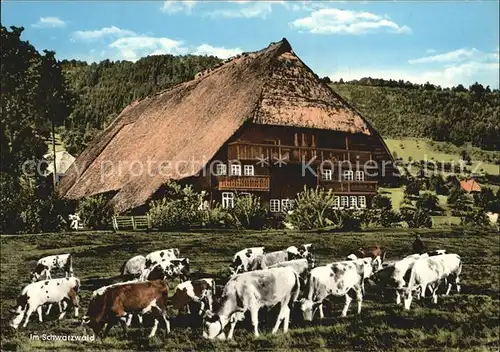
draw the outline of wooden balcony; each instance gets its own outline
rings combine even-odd
[[[377,194],[377,181],[329,181],[321,180],[321,186],[327,189],[332,189],[336,193],[340,193],[373,194]]]
[[[316,163],[320,163],[327,160],[334,162],[349,161],[353,164],[358,162],[362,164],[372,159],[371,152],[365,151],[360,151],[336,149],[331,149],[308,147],[304,147],[280,145],[260,144],[235,142],[228,145],[228,160],[256,160],[263,157],[270,161],[276,160],[280,159],[284,160],[288,163],[300,163],[305,160],[307,162],[314,158]]]
[[[270,187],[270,176],[217,176],[218,182],[218,189],[222,191],[227,190],[250,191],[269,191]]]

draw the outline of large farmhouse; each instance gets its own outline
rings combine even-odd
[[[394,177],[393,159],[382,139],[367,121],[346,102],[321,81],[295,54],[287,40],[283,39],[260,51],[241,54],[212,69],[200,73],[192,80],[127,106],[110,126],[100,134],[76,160],[58,187],[59,194],[70,199],[109,192],[113,194],[111,204],[118,213],[144,206],[152,198],[161,193],[163,186],[169,179],[192,185],[198,190],[205,190],[209,201],[219,202],[227,208],[233,205],[236,194],[251,193],[259,196],[273,213],[290,207],[290,202],[305,186],[331,188],[337,196],[337,207],[360,208],[369,206],[379,184]]]

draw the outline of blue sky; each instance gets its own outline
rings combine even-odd
[[[33,43],[38,50],[47,49],[55,50],[58,58],[98,61],[105,59],[134,61],[149,54],[165,53],[176,54],[212,54],[225,58],[241,52],[258,50],[284,37],[289,40],[295,52],[320,76],[328,75],[333,79],[353,79],[367,76],[408,80],[419,83],[427,81],[444,86],[460,84],[469,85],[476,81],[497,88],[499,81],[499,10],[497,1],[415,2],[382,2],[258,1],[217,1],[169,1],[135,2],[131,1],[85,2],[67,1],[39,2],[10,0],[2,3],[2,25],[25,26],[24,38]]]

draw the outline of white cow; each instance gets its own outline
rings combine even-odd
[[[259,336],[258,325],[258,313],[260,308],[265,307],[272,307],[280,303],[280,311],[272,333],[276,333],[283,320],[283,329],[285,333],[288,331],[290,313],[290,309],[289,305],[293,304],[298,298],[300,290],[300,283],[298,275],[293,269],[289,267],[253,271],[240,274],[230,279],[224,288],[219,309],[215,315],[207,310],[207,319],[204,324],[203,333],[204,338],[214,339],[215,337],[224,338],[224,329],[229,322],[231,325],[228,335],[228,339],[232,339],[235,326],[237,322],[242,319],[245,312],[250,311],[251,318],[255,337]]]
[[[144,258],[146,258],[145,267],[148,268],[156,264],[166,260],[173,259],[177,259],[180,255],[179,249],[175,248],[172,248],[168,249],[158,250],[150,253]]]
[[[78,317],[78,299],[77,295],[80,284],[80,280],[74,277],[63,278],[41,281],[29,284],[22,291],[20,296],[18,297],[15,312],[16,315],[10,324],[16,330],[22,321],[24,316],[26,317],[23,327],[27,326],[30,316],[34,311],[38,311],[39,321],[42,322],[42,305],[54,303],[60,304],[64,300],[70,300],[74,307],[75,311],[75,317]],[[59,320],[63,318],[67,311],[61,309]]]
[[[137,255],[124,263],[120,271],[122,276],[128,276],[126,275],[137,276],[135,277],[140,276],[145,269],[146,258],[145,257],[141,255]]]
[[[34,282],[44,279],[43,278],[47,279],[51,279],[51,270],[55,268],[56,269],[63,269],[65,272],[65,277],[73,277],[72,254],[61,254],[59,255],[53,255],[45,257],[39,259],[35,268],[31,274],[31,281]]]
[[[459,277],[462,269],[462,265],[460,256],[456,254],[444,254],[420,259],[415,262],[412,269],[408,285],[405,292],[404,307],[408,311],[410,308],[413,295],[413,291],[419,291],[419,295],[423,298],[425,295],[426,288],[430,288],[432,293],[433,302],[437,304],[437,291],[441,283],[446,280],[448,286],[445,295],[449,294],[454,283],[458,292],[460,292]]]
[[[250,248],[246,248],[237,252],[234,256],[230,268],[231,272],[233,275],[249,271],[249,265],[254,261],[257,256],[264,254],[264,247],[252,247]]]
[[[352,299],[348,293],[355,292],[358,304],[358,315],[361,311],[362,301],[364,288],[363,284],[364,280],[372,275],[373,271],[373,262],[372,258],[364,258],[355,260],[338,262],[314,268],[310,274],[308,282],[308,297],[301,300],[301,309],[305,320],[312,321],[316,309],[319,308],[320,318],[324,318],[323,308],[322,304],[325,298],[331,295],[338,296],[345,296],[345,305],[341,315],[345,317]]]
[[[177,278],[182,282],[187,280],[189,276],[189,262],[190,264],[189,258],[180,258],[176,259],[172,259],[163,261],[156,264],[150,267],[145,269],[142,273],[139,279],[142,281],[151,280],[162,280],[167,279],[171,280]]]

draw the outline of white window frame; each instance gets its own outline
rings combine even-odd
[[[230,164],[231,168],[230,167],[231,174],[229,175],[234,176],[241,176],[241,164]]]
[[[347,170],[343,171],[343,180],[346,181],[353,181],[354,177],[354,174],[352,170]]]
[[[340,206],[340,196],[335,196],[333,205],[333,209],[338,209]]]
[[[349,208],[349,197],[347,196],[341,196],[340,198],[341,200],[340,205],[342,209]]]
[[[288,211],[293,209],[294,205],[294,200],[290,199],[282,199],[281,202],[281,210],[284,211]]]
[[[228,208],[232,208],[234,207],[235,199],[235,194],[232,192],[222,192],[222,207],[227,209]]]
[[[279,199],[270,199],[269,206],[270,212],[277,213],[281,211],[281,200]]]
[[[244,170],[244,176],[254,176],[255,174],[255,169],[253,165],[244,165],[243,172]]]
[[[239,195],[239,197],[250,197],[251,195],[251,193],[247,192],[241,192],[237,195]]]
[[[357,203],[358,197],[356,196],[350,196],[349,199],[349,207],[353,209],[357,209],[358,208],[358,204]]]
[[[321,172],[322,179],[327,181],[331,181],[332,179],[332,170],[330,169],[322,169]]]
[[[358,207],[363,209],[367,207],[366,202],[366,196],[358,196]]]
[[[217,163],[216,166],[216,175],[220,176],[221,175],[227,175],[227,165],[222,163]]]
[[[356,181],[364,181],[365,179],[365,175],[364,171],[356,171],[355,178]]]

